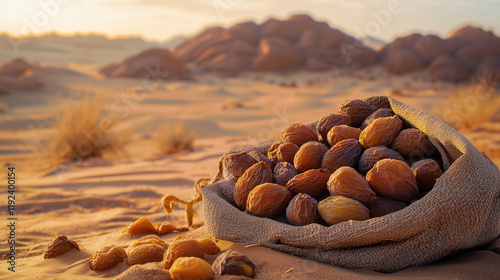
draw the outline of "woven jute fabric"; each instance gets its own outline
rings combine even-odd
[[[426,133],[441,154],[445,171],[437,181],[435,187],[427,195],[400,211],[378,218],[374,218],[364,221],[347,221],[329,227],[317,224],[302,226],[294,226],[271,219],[255,217],[244,213],[235,206],[233,199],[233,192],[236,179],[232,178],[223,170],[213,182],[202,189],[204,217],[207,231],[216,238],[238,242],[257,243],[270,248],[347,268],[362,268],[386,272],[394,272],[408,267],[424,265],[449,255],[455,254],[467,249],[487,244],[500,235],[500,173],[498,167],[482,154],[461,134],[438,119],[420,110],[407,105],[389,97],[372,97],[364,101],[381,108],[389,107],[406,122]],[[266,155],[270,144],[244,149],[248,151],[256,150]]]

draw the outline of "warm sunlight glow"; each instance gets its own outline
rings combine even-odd
[[[24,36],[31,33],[44,33],[54,31],[64,33],[87,32],[97,32],[115,35],[140,34],[150,39],[163,40],[177,34],[192,34],[207,25],[219,24],[228,26],[244,19],[263,21],[271,16],[283,18],[295,13],[307,13],[319,19],[326,21],[332,26],[353,34],[360,30],[371,36],[386,40],[390,40],[397,36],[407,34],[418,26],[420,32],[445,36],[452,30],[458,26],[470,23],[495,31],[500,29],[500,21],[497,15],[500,8],[500,2],[487,0],[477,1],[424,1],[390,0],[357,1],[335,0],[295,1],[281,0],[272,1],[258,0],[254,1],[242,0],[187,0],[183,1],[139,0],[89,0],[85,1],[69,0],[45,0],[41,1],[19,0],[0,3],[0,24],[5,32],[19,36]],[[391,6],[398,12],[389,14],[385,13]],[[378,23],[382,28],[373,27]]]

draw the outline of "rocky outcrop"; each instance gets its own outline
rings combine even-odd
[[[242,40],[236,40],[234,41],[224,42],[220,44],[214,45],[208,48],[202,52],[195,58],[194,62],[198,63],[202,63],[207,61],[217,56],[226,54],[236,55],[244,57],[252,57],[256,55],[257,51],[255,47],[247,42]]]
[[[446,54],[442,54],[434,59],[429,67],[429,71],[432,77],[436,79],[446,81],[453,82],[457,82],[463,80],[467,78],[469,74],[467,69],[459,59],[453,58]]]
[[[496,83],[496,87],[500,86],[500,57],[495,57],[497,58],[486,59],[478,66],[476,71],[474,74],[478,80],[484,79],[488,81]]]
[[[400,49],[402,50],[390,51],[386,57],[384,63],[384,67],[386,71],[392,74],[402,74],[409,73],[417,71],[424,69],[424,64],[421,58],[414,52],[410,50]]]
[[[222,36],[225,38],[234,40],[238,41],[239,40],[244,41],[252,45],[256,45],[260,39],[259,30],[259,26],[255,22],[251,21],[241,23],[237,24],[225,30],[224,31]]]
[[[119,63],[109,65],[99,70],[99,72],[103,75],[107,77],[142,78],[149,76],[156,79],[170,80],[171,79],[183,79],[188,78],[189,71],[181,60],[174,56],[171,52],[166,49],[160,49],[154,48],[142,52],[134,56],[128,58]]]
[[[22,58],[19,57],[7,62],[0,67],[0,75],[5,76],[18,76],[23,75],[28,71],[35,68],[36,67],[30,64]]]
[[[12,60],[7,62],[0,66],[0,88],[3,92],[7,92],[11,90],[34,90],[42,88],[44,85],[44,83],[34,76],[34,71],[39,68],[29,63],[22,58],[16,58]]]
[[[251,59],[247,57],[241,56],[237,54],[220,54],[215,57],[211,59],[200,64],[199,65],[200,70],[207,71],[211,71],[221,73],[226,73],[230,74],[232,73],[241,72],[249,68],[251,64]]]
[[[418,38],[415,42],[412,48],[420,58],[427,64],[431,62],[435,58],[447,52],[446,44],[445,44],[443,39],[435,35],[426,35]]]
[[[272,18],[268,20],[261,24],[260,29],[260,38],[273,37],[278,37],[287,40],[292,41],[296,41],[306,29],[328,29],[327,23],[314,21],[310,16],[306,15],[295,15],[284,21],[278,20]]]
[[[366,47],[352,37],[336,29],[329,27],[327,23],[316,21],[308,15],[294,15],[285,20],[270,19],[259,25],[253,22],[242,22],[226,29],[219,27],[212,27],[189,39],[179,46],[173,49],[173,53],[187,63],[193,63],[199,70],[208,71],[226,72],[231,70],[237,73],[244,71],[292,71],[302,69],[314,71],[322,71],[337,67],[355,66],[360,67],[376,63],[378,55],[375,51]],[[232,67],[229,63],[236,63]]]
[[[173,74],[169,78],[182,77],[187,73],[186,65],[198,70],[221,73],[232,75],[247,71],[274,71],[285,72],[301,70],[316,71],[326,71],[333,68],[349,67],[358,68],[379,64],[386,72],[399,75],[422,71],[427,71],[435,79],[453,82],[468,80],[473,75],[488,75],[496,78],[500,53],[500,38],[491,32],[476,27],[466,26],[458,29],[445,38],[441,38],[435,35],[424,35],[416,33],[397,38],[388,44],[375,50],[364,45],[361,41],[330,26],[324,22],[316,21],[308,15],[294,15],[285,20],[271,18],[260,24],[250,21],[243,22],[227,28],[219,27],[211,27],[190,38],[186,39],[183,43],[172,49],[172,54],[168,53],[148,56],[143,53],[121,63],[110,65],[100,71],[107,76],[135,77],[145,74],[143,65],[148,65],[154,61],[161,61],[159,68]]]
[[[182,60],[186,62],[192,61],[195,59],[195,55],[200,53],[212,46],[223,41],[228,41],[231,39],[223,37],[224,28],[220,27],[212,27],[206,29],[199,34],[186,40],[180,45],[176,47],[172,50],[173,54],[180,58]]]
[[[324,62],[317,58],[313,57],[310,57],[306,59],[304,66],[306,70],[313,71],[325,71],[330,69],[333,67],[329,64]]]
[[[444,39],[434,35],[427,35],[423,36],[417,33],[395,39],[394,41],[384,47],[379,53],[383,67],[388,72],[394,74],[404,74],[422,70],[428,68],[430,75],[436,79],[453,82],[460,82],[468,79],[471,74],[478,75],[488,72],[490,76],[494,77],[496,72],[498,61],[500,58],[500,38],[495,36],[492,32],[475,27],[465,26],[451,33],[449,37]]]
[[[271,37],[269,38],[265,38],[260,41],[258,48],[258,55],[255,59],[254,64],[254,69],[262,71],[290,71],[297,70],[300,66],[303,59],[292,43],[284,39],[276,37]]]

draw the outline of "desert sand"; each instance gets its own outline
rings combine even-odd
[[[319,73],[301,72],[287,75],[271,74],[247,74],[231,78],[222,78],[206,74],[193,81],[161,81],[139,101],[123,101],[141,81],[116,78],[112,80],[83,75],[69,75],[56,72],[40,72],[39,77],[47,86],[37,91],[19,91],[0,97],[0,101],[8,106],[0,116],[1,141],[0,146],[0,160],[5,170],[10,166],[15,166],[17,180],[16,207],[17,226],[16,230],[17,254],[15,275],[7,271],[6,262],[2,262],[2,279],[34,279],[147,279],[170,279],[168,273],[157,262],[129,267],[123,262],[108,271],[98,272],[89,269],[88,258],[96,250],[107,245],[119,245],[125,247],[138,237],[120,233],[126,226],[140,217],[146,216],[154,223],[168,221],[178,226],[185,226],[184,208],[177,207],[168,216],[159,206],[159,199],[167,192],[189,200],[195,179],[214,176],[219,157],[226,152],[236,148],[260,143],[275,138],[283,127],[294,122],[308,123],[335,111],[340,101],[377,95],[391,95],[404,102],[430,112],[447,105],[449,92],[458,89],[456,84],[426,82],[424,73],[396,77],[385,74],[375,68],[357,71],[335,70]],[[106,103],[121,102],[119,113],[126,115],[120,122],[120,128],[133,130],[126,154],[112,159],[90,159],[81,162],[47,166],[47,160],[33,148],[38,137],[53,134],[51,108],[65,99],[76,99],[87,93],[92,93],[105,99]],[[489,246],[477,248],[423,267],[411,268],[396,273],[386,274],[365,270],[351,270],[324,264],[261,247],[245,248],[245,244],[217,240],[221,250],[231,249],[246,254],[257,266],[257,279],[376,279],[388,277],[394,279],[495,279],[500,265],[500,244],[498,239]],[[171,155],[159,155],[153,140],[157,126],[171,120],[184,120],[199,134],[193,150]],[[468,131],[464,134],[496,163],[500,164],[500,129],[497,122]],[[81,251],[72,251],[54,259],[43,259],[43,251],[51,239],[63,233],[80,245]],[[201,206],[197,205],[193,229],[187,232],[166,235],[161,238],[169,243],[179,236],[206,237]],[[2,195],[1,208],[6,208],[6,196]],[[241,279],[237,277],[224,276],[216,279]],[[2,245],[1,255],[8,253],[7,247]],[[367,80],[367,71],[376,78]],[[3,210],[0,218],[5,221],[7,216]],[[206,258],[210,263],[216,256],[210,256]],[[293,82],[296,86],[282,86]]]
[[[259,26],[251,22],[242,23],[227,29],[213,27],[181,43],[179,37],[175,48],[165,49],[173,42],[151,43],[138,38],[110,39],[97,35],[65,37],[55,34],[27,37],[17,50],[12,51],[7,35],[0,35],[0,61],[4,70],[0,71],[0,162],[6,179],[9,167],[15,167],[16,273],[8,271],[9,263],[2,261],[0,279],[170,279],[169,272],[156,263],[132,266],[122,263],[100,273],[89,268],[88,259],[94,251],[109,245],[127,246],[139,237],[121,233],[129,224],[145,215],[154,225],[166,221],[180,227],[186,226],[184,208],[176,206],[169,215],[159,206],[160,199],[167,193],[186,200],[191,198],[195,181],[200,178],[211,178],[216,174],[219,158],[228,151],[279,139],[280,130],[292,123],[310,123],[337,111],[339,104],[346,99],[360,99],[377,95],[386,95],[435,115],[458,128],[473,144],[496,164],[500,165],[500,108],[498,88],[479,95],[475,90],[479,87],[471,82],[477,73],[499,74],[498,61],[500,54],[493,45],[500,42],[492,32],[466,27],[444,39],[431,35],[411,34],[384,46],[379,52],[363,46],[351,65],[341,55],[340,42],[354,42],[354,38],[300,14],[285,21],[269,20]],[[388,274],[367,270],[345,269],[257,246],[246,248],[246,244],[216,240],[221,250],[236,250],[248,256],[256,264],[256,279],[499,279],[500,257],[500,237],[490,244],[469,250],[422,267],[415,267]],[[105,111],[117,118],[116,129],[127,135],[128,142],[121,153],[71,162],[52,162],[54,152],[47,148],[58,132],[54,112],[69,101],[80,103],[87,96],[94,96],[103,102]],[[168,155],[161,153],[154,140],[160,127],[173,121],[184,121],[195,131],[197,136],[192,149]],[[80,251],[73,250],[53,259],[43,259],[43,253],[48,243],[60,234],[79,243]],[[189,231],[160,236],[167,244],[180,236],[198,238],[210,237],[204,227],[202,206],[197,204],[193,227]],[[8,195],[5,187],[0,202],[0,219],[8,224]],[[0,254],[4,260],[9,254],[7,227],[3,226]],[[214,279],[243,279],[235,276],[218,276]],[[481,41],[471,49],[469,43],[477,39]],[[172,69],[176,70],[175,75],[161,76]],[[216,255],[205,257],[210,264],[215,260]],[[307,54],[307,59],[298,59],[299,54]],[[248,71],[256,69],[275,71],[271,72]]]

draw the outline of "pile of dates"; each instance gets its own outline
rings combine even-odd
[[[272,144],[265,155],[256,151],[230,154],[223,158],[224,169],[237,180],[234,189],[234,202],[244,213],[260,217],[275,218],[285,213],[289,224],[300,226],[315,223],[331,225],[350,220],[364,220],[389,214],[400,210],[422,197],[433,188],[436,181],[442,174],[441,161],[439,155],[425,133],[413,127],[405,126],[401,118],[388,108],[379,109],[359,100],[349,100],[341,104],[338,112],[325,116],[313,127],[298,123],[292,124],[281,131],[281,142]]]
[[[165,243],[161,238],[155,235],[147,235],[133,241],[126,249],[120,246],[115,245],[104,247],[94,252],[89,259],[89,265],[90,269],[97,271],[107,270],[124,261],[130,266],[143,264],[153,262],[159,262],[164,269],[169,270],[170,275],[173,280],[190,279],[206,280],[211,279],[216,275],[239,275],[254,278],[256,266],[247,256],[235,251],[227,250],[219,254],[211,266],[205,259],[205,255],[214,255],[219,253],[220,249],[212,239],[208,238],[197,240],[184,237],[179,237],[170,244]],[[79,251],[80,249],[77,243],[63,235],[54,239],[48,244],[44,256],[45,259],[54,258],[74,249]]]

